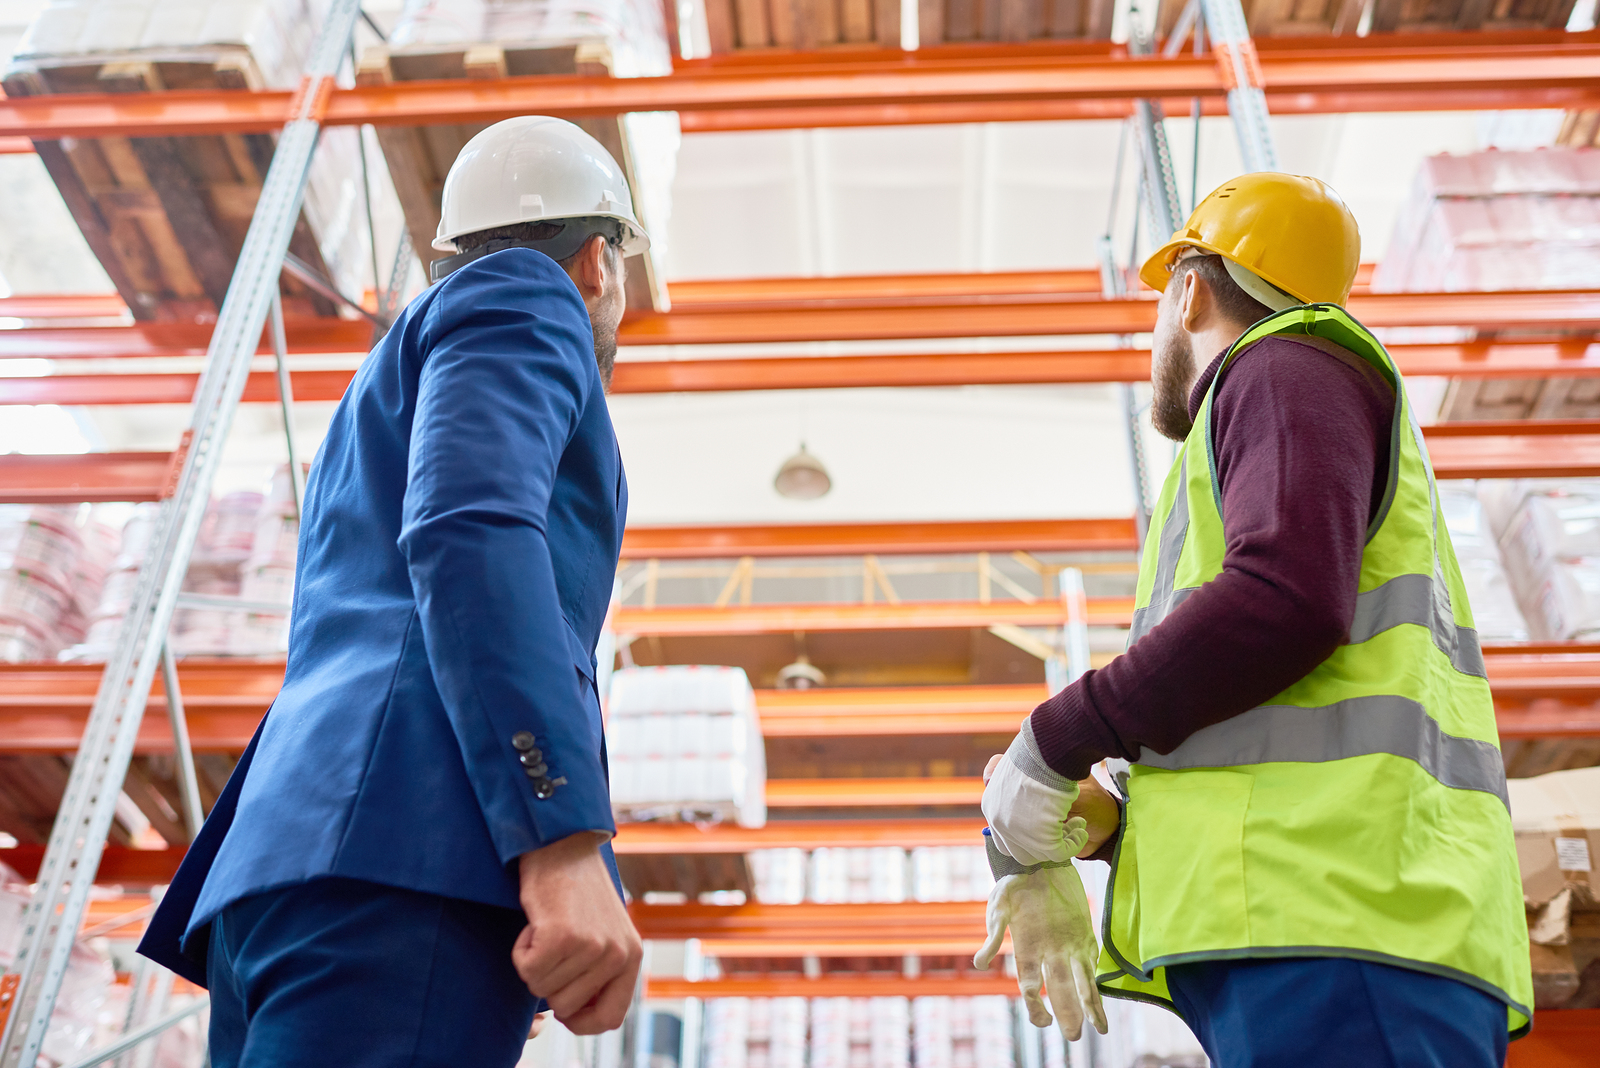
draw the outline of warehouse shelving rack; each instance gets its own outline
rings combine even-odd
[[[0,100],[0,150],[25,151],[36,138],[284,131],[271,174],[289,173],[322,124],[399,125],[487,121],[530,111],[577,116],[676,108],[687,132],[876,124],[1133,117],[1141,100],[1235,117],[1246,159],[1268,160],[1257,103],[1277,113],[1600,106],[1600,33],[1487,33],[1260,43],[1258,56],[1232,19],[1235,0],[1206,0],[1206,23],[1227,28],[1212,55],[1135,55],[1106,43],[946,46],[907,56],[878,51],[739,55],[685,63],[658,80],[546,77],[337,89],[322,66],[300,93],[168,93]],[[0,500],[165,500],[165,548],[140,587],[141,628],[108,664],[102,686],[123,708],[114,741],[89,700],[99,668],[0,668],[0,735],[14,751],[102,754],[106,782],[132,752],[172,749],[172,729],[131,712],[165,700],[152,682],[163,632],[233,404],[280,401],[278,377],[248,371],[270,300],[261,283],[278,275],[267,236],[247,248],[217,330],[163,325],[50,328],[0,332],[0,356],[208,356],[208,372],[0,380],[0,403],[148,403],[197,399],[194,433],[176,453],[0,460]],[[1148,332],[1155,311],[1150,300],[1101,298],[1099,271],[674,284],[674,312],[629,318],[621,340],[630,345]],[[637,362],[618,367],[617,392],[1148,380],[1149,353],[1123,350]],[[627,552],[647,559],[1007,551],[1130,551],[1136,541],[1131,518],[1041,524],[631,530]],[[614,625],[632,636],[700,636],[1021,624],[1061,626],[1062,604],[972,604],[619,609]],[[1504,738],[1600,738],[1600,647],[1558,645],[1485,650]],[[976,818],[785,820],[757,830],[630,826],[616,844],[623,855],[734,855],[774,846],[967,844],[980,825]],[[1600,420],[1430,429],[1440,477],[1600,474]],[[1353,309],[1368,324],[1571,329],[1600,323],[1600,292],[1360,295]],[[661,912],[638,906],[640,928],[659,937],[698,937],[715,952],[748,954],[804,939],[841,948],[861,917],[844,911],[784,912],[782,906]],[[195,749],[239,750],[282,678],[282,663],[177,666]],[[1586,339],[1394,346],[1405,373],[1492,377],[1600,375],[1600,346]],[[761,695],[769,737],[893,737],[930,730],[888,691]],[[1012,992],[1008,978],[827,977],[652,981],[652,996],[843,995]],[[780,802],[888,811],[934,797],[972,804],[976,782],[972,781],[775,780]],[[977,697],[969,686],[939,694],[950,735],[1004,735],[1045,690],[1033,685]],[[183,851],[104,848],[101,832],[74,834],[64,864],[133,882],[159,882]],[[286,323],[288,353],[364,352],[367,324],[327,319]],[[0,314],[32,318],[121,316],[120,301],[93,297],[0,298]],[[51,938],[56,949],[72,936],[81,886],[52,873],[53,859],[25,849],[62,906]],[[297,371],[288,377],[298,400],[337,400],[350,371]],[[895,905],[905,923],[875,949],[928,945],[929,916]],[[1090,623],[1124,623],[1129,604],[1091,602]],[[79,818],[85,796],[69,787],[57,830]],[[37,1024],[40,983],[28,975],[22,1002]],[[15,1064],[21,1026],[11,1027],[0,1065]],[[272,230],[272,208],[258,214],[251,240]],[[290,180],[281,177],[263,204],[281,204]],[[981,928],[960,918],[951,945]],[[331,28],[356,9],[342,0]]]

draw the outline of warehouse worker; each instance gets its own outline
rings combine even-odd
[[[624,257],[647,248],[623,173],[600,143],[561,119],[524,117],[494,124],[465,145],[445,182],[437,248],[453,252],[362,365],[337,410],[307,485],[286,675],[282,690],[185,860],[140,950],[211,990],[211,1064],[219,1068],[279,1066],[512,1066],[519,1058],[540,998],[574,1032],[592,1034],[620,1026],[638,976],[642,946],[625,910],[608,839],[613,835],[594,653],[612,592],[627,503],[623,470],[605,398],[624,301]]]
[[[993,770],[983,797],[998,872],[985,965],[1008,922],[1035,1024],[1050,1022],[1037,992],[1041,974],[1063,1029],[1074,1038],[1086,1011],[1103,1030],[1098,993],[1160,1003],[1185,1018],[1218,1068],[1418,1065],[1500,1068],[1508,1039],[1528,1030],[1532,1001],[1529,950],[1501,756],[1482,655],[1418,424],[1398,371],[1381,344],[1343,308],[1356,275],[1361,245],[1354,217],[1331,189],[1313,178],[1259,172],[1216,189],[1140,272],[1160,296],[1152,366],[1154,426],[1183,446],[1155,506],[1143,555],[1128,652],[1039,705]],[[1112,862],[1098,951],[1081,885],[1068,862],[1073,856]],[[1089,776],[1103,758],[1133,762],[1120,781],[1122,804]]]

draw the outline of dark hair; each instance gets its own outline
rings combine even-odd
[[[453,239],[458,253],[465,253],[493,242],[504,240],[537,242],[551,240],[562,234],[566,225],[562,222],[533,221],[516,223],[482,230],[457,236]],[[620,242],[607,237],[608,248],[620,251]],[[577,252],[559,262],[565,266]]]
[[[1208,285],[1217,303],[1219,312],[1230,321],[1243,327],[1251,325],[1272,314],[1272,310],[1242,290],[1229,274],[1220,255],[1191,256],[1178,261],[1173,270],[1170,284],[1181,284],[1184,275],[1191,271],[1197,272]]]

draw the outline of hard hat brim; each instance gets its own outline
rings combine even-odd
[[[605,218],[614,219],[624,224],[626,235],[621,246],[624,256],[629,257],[645,253],[651,246],[649,235],[634,219],[619,213],[593,212],[583,212],[533,218],[524,218],[498,225],[513,225],[524,222],[554,222],[577,218]],[[455,239],[463,234],[476,232],[480,229],[490,229],[494,227],[480,227],[439,235],[431,244],[432,248],[441,252],[456,252]]]
[[[1158,292],[1164,292],[1172,276],[1170,267],[1185,248],[1192,248],[1236,262],[1228,252],[1212,244],[1196,238],[1174,234],[1174,238],[1146,259],[1139,272],[1140,279],[1147,285]],[[1274,287],[1304,303],[1317,303],[1314,299],[1256,268],[1246,267],[1252,273]]]

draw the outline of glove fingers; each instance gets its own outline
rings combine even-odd
[[[1072,817],[1066,821],[1064,828],[1064,836],[1067,856],[1074,857],[1087,846],[1088,838],[1087,821],[1082,817]]]
[[[986,911],[986,938],[984,943],[974,956],[973,961],[975,967],[981,970],[987,970],[995,957],[1000,951],[1008,925],[1009,911],[1003,903],[1006,887],[998,884],[991,892]]]
[[[1088,1018],[1098,1032],[1103,1035],[1108,1032],[1108,1024],[1100,992],[1093,978],[1091,965],[1079,958],[1074,958],[1072,964],[1080,1000],[1087,1011]]]
[[[1051,1005],[1055,1011],[1056,1023],[1063,1037],[1070,1042],[1081,1039],[1084,1016],[1079,991],[1075,989],[1075,976],[1064,959],[1057,959],[1048,969],[1048,994]]]
[[[1019,990],[1027,1007],[1030,1021],[1034,1026],[1042,1028],[1051,1025],[1052,1019],[1041,994],[1043,979],[1040,962],[1036,959],[1023,959],[1020,955],[1017,959]]]

